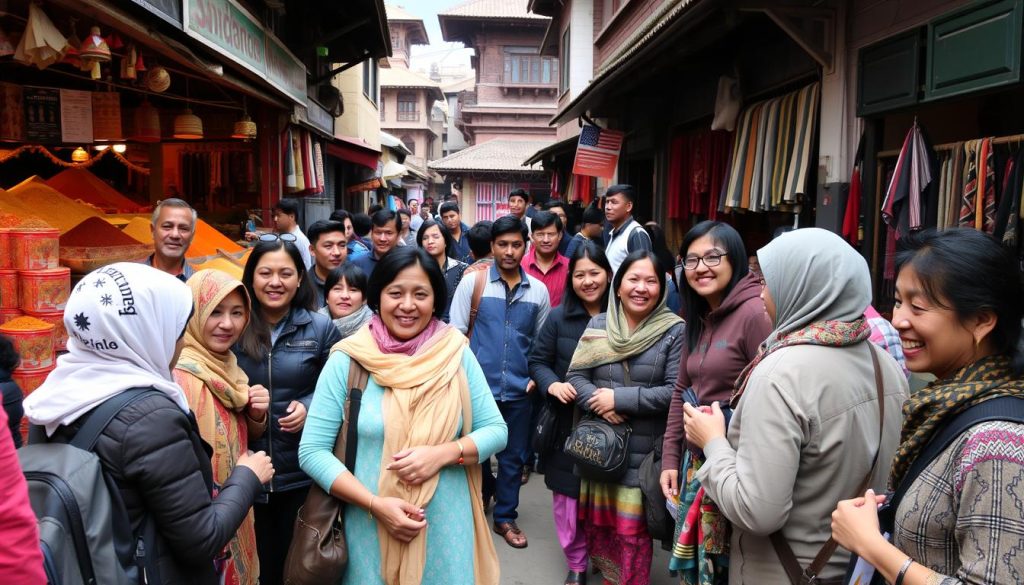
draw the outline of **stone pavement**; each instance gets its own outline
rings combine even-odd
[[[492,532],[501,566],[501,585],[561,585],[567,571],[563,555],[556,536],[551,511],[551,493],[544,485],[543,476],[533,474],[528,484],[522,487],[518,523],[529,539],[529,546],[525,549],[515,549],[507,545],[502,538]],[[677,585],[678,581],[670,576],[667,571],[668,555],[656,542],[652,571],[651,585]],[[588,585],[600,585],[600,579],[592,574]]]

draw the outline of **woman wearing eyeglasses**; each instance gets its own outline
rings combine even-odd
[[[745,366],[753,360],[760,345],[772,330],[762,299],[759,279],[749,272],[746,250],[738,232],[726,223],[705,220],[690,230],[684,238],[681,248],[683,275],[683,312],[687,324],[685,344],[671,404],[664,438],[661,480],[662,490],[667,499],[679,498],[680,505],[673,542],[674,546],[669,568],[679,573],[683,584],[725,583],[727,579],[728,536],[725,532],[725,522],[706,498],[697,498],[701,486],[694,476],[704,459],[700,449],[683,449],[683,403],[688,399],[706,407],[716,400],[727,405],[732,393],[733,385]],[[698,516],[708,522],[687,525],[686,520],[692,507]],[[698,537],[699,528],[705,528],[703,538]]]
[[[269,484],[267,502],[255,505],[255,525],[262,585],[281,584],[284,560],[290,543],[296,511],[303,502],[311,479],[299,468],[297,452],[307,412],[318,377],[332,346],[340,340],[340,334],[328,316],[315,313],[313,285],[292,235],[263,234],[248,259],[243,274],[242,281],[252,301],[251,321],[234,348],[239,365],[248,376],[250,385],[262,385],[270,391],[270,424],[260,439],[248,443],[252,451],[265,450],[271,457],[277,473]]]

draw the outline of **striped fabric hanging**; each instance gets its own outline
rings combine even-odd
[[[732,162],[719,211],[733,210],[767,211],[799,203],[801,195],[805,194],[811,162],[812,149],[819,111],[820,84],[816,82],[799,90],[780,97],[751,105],[741,114],[733,143]]]

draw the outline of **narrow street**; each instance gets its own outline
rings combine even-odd
[[[495,534],[495,545],[501,565],[502,576],[501,585],[560,585],[566,574],[565,561],[556,536],[551,513],[551,492],[545,487],[542,475],[533,474],[529,483],[522,487],[518,522],[529,538],[529,548],[517,550],[509,546]],[[650,585],[673,585],[679,582],[669,575],[667,570],[668,554],[656,545]],[[590,576],[589,585],[600,585],[600,580],[595,576]]]

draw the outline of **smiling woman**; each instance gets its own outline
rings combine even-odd
[[[271,453],[277,473],[272,483],[267,503],[256,505],[255,518],[262,584],[281,583],[284,559],[290,543],[296,511],[304,500],[310,480],[299,468],[297,454],[299,441],[317,379],[332,347],[341,337],[329,317],[313,312],[313,285],[298,249],[294,243],[278,237],[268,241],[260,240],[247,260],[242,280],[253,304],[249,325],[234,348],[240,365],[252,384],[264,385],[270,393],[270,418],[267,432],[257,440],[249,440],[250,450],[264,449]]]
[[[438,320],[446,304],[445,282],[438,263],[424,249],[409,247],[395,249],[381,259],[369,281],[368,303],[378,314],[364,327],[337,345],[317,386],[300,450],[301,466],[329,493],[352,504],[345,507],[345,528],[347,541],[371,544],[350,558],[342,584],[410,583],[467,585],[474,584],[496,585],[499,579],[497,558],[482,507],[480,461],[505,447],[508,433],[477,360],[467,346],[467,339],[456,329]],[[332,452],[344,416],[349,370],[355,364],[370,374],[361,399],[355,469],[347,469]],[[472,546],[464,545],[468,533]]]

